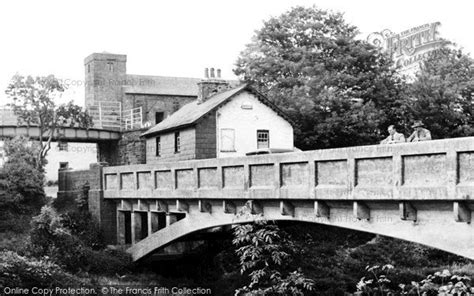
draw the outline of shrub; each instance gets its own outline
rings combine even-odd
[[[19,287],[23,288],[42,287],[57,287],[78,286],[78,285],[85,286],[89,284],[87,282],[64,271],[56,264],[48,258],[46,257],[39,259],[22,256],[12,251],[4,251],[0,253],[0,286]]]
[[[93,250],[94,242],[93,238],[87,234],[87,227],[93,225],[91,218],[86,215],[83,222],[75,213],[73,216],[65,215],[59,216],[53,208],[46,206],[41,210],[41,214],[33,218],[31,237],[31,253],[38,257],[47,256],[67,270],[73,272],[84,271],[96,273],[115,273],[124,271],[131,262],[129,255],[119,251],[101,250]],[[81,235],[91,239],[89,241],[82,241]],[[79,221],[77,224],[73,221]]]
[[[26,138],[20,137],[6,142],[5,147],[5,153],[8,159],[0,170],[0,205],[2,209],[6,209],[11,212],[22,214],[30,214],[37,213],[42,206],[47,202],[43,187],[44,179],[44,172],[42,167],[36,167],[35,157],[36,149],[34,145],[31,145]]]
[[[249,284],[241,288],[236,290],[235,295],[304,295],[305,291],[311,291],[314,285],[313,281],[305,277],[301,270],[292,271],[288,269],[288,265],[291,260],[291,254],[295,252],[294,248],[291,242],[276,224],[271,224],[264,220],[256,217],[255,223],[240,225],[235,226],[233,243],[237,248],[236,252],[240,260],[240,267],[241,273],[249,276],[250,280]],[[251,210],[245,206],[242,214],[248,214]]]

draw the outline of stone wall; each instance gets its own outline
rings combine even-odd
[[[104,200],[103,192],[102,171],[104,164],[98,163],[90,164],[89,170],[72,170],[67,167],[61,168],[58,172],[58,196],[54,203],[56,208],[60,211],[74,210],[76,208],[75,199],[84,193],[84,186],[88,186],[88,208],[93,217],[97,222],[102,231],[105,242],[111,244],[115,244],[117,239],[116,236],[116,201],[112,200]]]
[[[127,110],[139,107],[142,107],[143,122],[149,122],[152,126],[156,124],[155,117],[155,112],[164,112],[163,120],[164,119],[169,116],[183,106],[188,103],[196,99],[196,96],[167,96],[163,95],[143,94],[126,94],[123,103],[123,110]]]
[[[85,58],[84,62],[85,68],[85,100],[86,106],[90,105],[98,101],[110,101],[121,102],[122,98],[122,88],[126,83],[126,64],[127,56],[125,55],[105,53],[94,53]]]
[[[196,129],[193,127],[179,130],[180,136],[180,152],[176,153],[175,150],[175,131],[163,134],[160,135],[161,149],[160,156],[156,156],[156,136],[146,139],[146,148],[147,152],[146,159],[146,163],[149,164],[164,162],[178,161],[196,159]]]
[[[127,131],[123,132],[121,138],[118,143],[118,156],[117,165],[140,164],[146,163],[146,143],[145,139],[140,137],[142,133],[146,132],[146,129],[139,129],[141,130]]]

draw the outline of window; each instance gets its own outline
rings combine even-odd
[[[181,133],[177,132],[175,134],[175,153],[179,153],[180,151],[180,134]]]
[[[257,149],[264,148],[269,148],[269,131],[267,130],[257,130]]]
[[[164,116],[164,112],[155,112],[155,124],[157,124],[161,122],[162,120],[163,122]]]
[[[226,128],[225,129],[221,129],[221,140],[220,151],[223,152],[231,152],[235,151],[235,130]]]
[[[113,62],[109,62],[107,63],[109,72],[113,72],[114,70],[114,66]]]
[[[161,150],[161,139],[160,137],[156,137],[156,148],[155,146],[156,152],[156,156],[160,156]]]
[[[88,63],[87,68],[88,73],[90,73],[90,63],[89,65]]]
[[[57,147],[58,147],[58,151],[68,151],[68,142],[63,142],[59,141]]]

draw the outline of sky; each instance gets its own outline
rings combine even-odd
[[[133,74],[190,77],[202,78],[205,67],[221,68],[223,78],[235,80],[232,70],[239,54],[251,40],[255,30],[261,28],[265,20],[282,13],[297,5],[309,6],[314,5],[320,8],[344,13],[346,20],[360,29],[360,39],[373,32],[389,29],[394,32],[400,32],[427,23],[441,21],[440,36],[455,42],[469,53],[474,52],[474,35],[470,34],[470,28],[474,28],[474,18],[472,14],[474,2],[455,0],[448,1],[404,0],[393,1],[351,0],[199,0],[147,1],[143,0],[127,1],[88,1],[19,0],[19,1],[0,1],[0,106],[9,103],[4,91],[13,74],[32,75],[46,75],[53,74],[71,85],[62,100],[72,100],[81,105],[85,104],[83,87],[84,71],[83,59],[91,53],[104,51],[127,55],[127,74]]]

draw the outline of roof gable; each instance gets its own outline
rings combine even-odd
[[[217,108],[221,106],[243,91],[247,91],[256,96],[257,99],[268,106],[275,111],[281,116],[291,123],[293,122],[277,107],[261,94],[246,84],[240,86],[217,94],[209,98],[205,102],[200,103],[196,100],[183,106],[183,107],[161,122],[142,134],[142,136],[149,137],[154,134],[157,134],[176,129],[196,124],[200,119]]]

